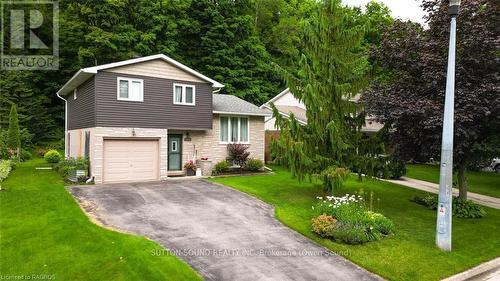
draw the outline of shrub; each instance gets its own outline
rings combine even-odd
[[[347,178],[349,176],[350,172],[348,169],[340,167],[335,166],[331,166],[323,170],[319,176],[323,182],[325,187],[325,191],[327,191],[331,192],[334,190],[342,187],[343,183]]]
[[[316,233],[323,237],[327,237],[339,242],[350,244],[359,244],[378,240],[382,237],[393,233],[394,225],[391,220],[380,214],[367,210],[363,204],[363,200],[361,196],[351,195],[347,194],[342,197],[327,196],[324,198],[318,196],[319,202],[312,208],[320,215],[313,219],[312,230]]]
[[[457,197],[453,197],[452,206],[452,215],[459,218],[472,218],[470,219],[481,218],[487,214],[483,207],[469,200],[463,200]],[[437,210],[438,204],[438,197],[439,196],[435,195],[428,194],[423,197],[415,196],[411,201],[424,206],[432,210]]]
[[[76,170],[82,170],[87,171],[88,169],[88,161],[86,158],[82,157],[77,157],[79,158],[72,158],[64,159],[58,163],[54,166],[56,172],[57,172],[64,178],[66,178],[71,175],[72,172]]]
[[[226,160],[225,160],[218,162],[214,167],[214,173],[217,174],[217,175],[225,172],[228,171],[230,166],[228,161]]]
[[[0,160],[0,190],[1,188],[1,184],[7,177],[11,171],[12,169],[12,165],[11,161],[7,160]]]
[[[264,164],[261,160],[257,159],[254,159],[250,158],[251,159],[248,159],[245,165],[246,169],[252,171],[257,171],[261,170],[264,166]]]
[[[61,159],[62,158],[60,154],[57,150],[49,150],[49,151],[45,153],[44,158],[47,163],[55,164],[59,162]]]
[[[247,153],[248,146],[243,144],[228,144],[227,146],[229,159],[235,164],[241,167],[242,168],[244,167],[247,161],[247,159],[250,153],[248,151]]]
[[[458,198],[454,198],[453,203],[452,209],[453,215],[459,218],[471,218],[471,219],[484,217],[486,214],[486,212],[483,207],[469,200],[463,200]]]
[[[32,157],[32,153],[30,151],[23,149],[21,149],[20,158],[21,156],[21,161],[23,161],[30,160]]]
[[[387,165],[388,177],[392,179],[398,179],[405,175],[407,171],[406,169],[406,165],[404,161],[396,159],[397,158],[392,158]]]
[[[379,213],[372,212],[368,212],[367,214],[369,219],[369,223],[372,223],[376,231],[382,233],[380,234],[388,235],[392,233],[394,228],[394,226],[393,222],[381,214]]]
[[[5,139],[4,134],[1,130],[0,132],[0,159],[7,159],[8,157],[8,152],[6,144],[4,140]]]
[[[401,177],[406,174],[406,163],[403,161],[393,156],[380,156],[375,158],[373,157],[362,157],[356,162],[358,162],[352,170],[355,172],[364,174],[370,176],[375,176],[380,178],[384,178],[397,179]]]
[[[326,237],[330,235],[330,233],[331,229],[334,225],[338,221],[331,216],[326,214],[321,214],[321,215],[317,217],[312,219],[312,230],[319,235],[323,237]]]
[[[380,235],[375,234],[370,228],[367,228],[366,225],[360,223],[346,222],[337,223],[330,231],[329,235],[332,239],[338,242],[342,242],[348,244],[361,244],[372,241],[376,241],[380,239]]]
[[[414,198],[410,200],[425,207],[426,207],[430,209],[436,210],[438,205],[438,197],[434,195],[428,194],[426,194],[426,195],[422,197],[420,196],[414,196]]]

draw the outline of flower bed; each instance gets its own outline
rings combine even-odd
[[[317,197],[318,203],[311,208],[317,213],[316,217],[312,219],[312,230],[320,236],[331,239],[335,241],[350,244],[360,244],[379,240],[383,237],[392,234],[394,226],[391,220],[379,213],[368,210],[364,204],[363,198],[359,195],[347,195],[340,197],[328,196],[324,197]]]

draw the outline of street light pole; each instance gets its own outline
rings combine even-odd
[[[441,156],[439,191],[437,215],[436,236],[436,245],[441,249],[447,251],[451,251],[452,219],[452,186],[453,164],[453,142],[454,110],[455,70],[456,22],[456,18],[459,12],[460,0],[450,0],[449,13],[451,18],[448,61],[446,87],[443,126]]]

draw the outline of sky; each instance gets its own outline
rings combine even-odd
[[[425,13],[420,6],[422,0],[375,0],[376,2],[380,2],[386,5],[391,11],[393,17],[402,19],[407,20],[407,19],[424,24],[424,20],[423,17]],[[341,0],[346,4],[350,6],[359,6],[363,7],[371,0]]]

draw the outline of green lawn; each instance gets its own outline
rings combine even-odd
[[[166,255],[154,256],[151,251],[162,249],[160,245],[141,237],[119,233],[102,228],[90,222],[63,185],[61,179],[55,172],[48,170],[35,170],[36,166],[44,165],[43,160],[37,159],[21,164],[2,185],[7,190],[0,193],[0,275],[53,275],[53,280],[200,280],[199,275],[185,263],[174,256]]]
[[[395,235],[376,242],[354,246],[339,244],[316,236],[310,229],[310,222],[313,215],[311,207],[315,201],[316,196],[323,195],[322,188],[317,183],[299,182],[291,178],[289,173],[275,166],[276,175],[261,176],[216,178],[213,181],[236,188],[275,206],[277,218],[290,227],[326,247],[336,251],[348,251],[347,258],[367,269],[389,279],[396,280],[437,280],[465,270],[486,261],[500,256],[500,222],[500,210],[486,208],[488,214],[485,218],[476,220],[454,219],[453,232],[453,250],[450,254],[439,250],[434,245],[435,225],[435,212],[409,201],[413,196],[422,192],[394,184],[373,180],[358,181],[352,176],[340,193],[353,193],[362,191],[365,195],[373,193],[373,208],[392,219],[396,226]]]
[[[500,198],[500,173],[489,172],[485,172],[467,171],[468,186],[468,190],[472,192],[495,197]],[[431,182],[435,183],[439,183],[439,166],[434,165],[416,164],[409,164],[407,167],[407,172],[406,176],[412,178]],[[455,173],[454,180],[454,185],[456,186],[457,179]]]

